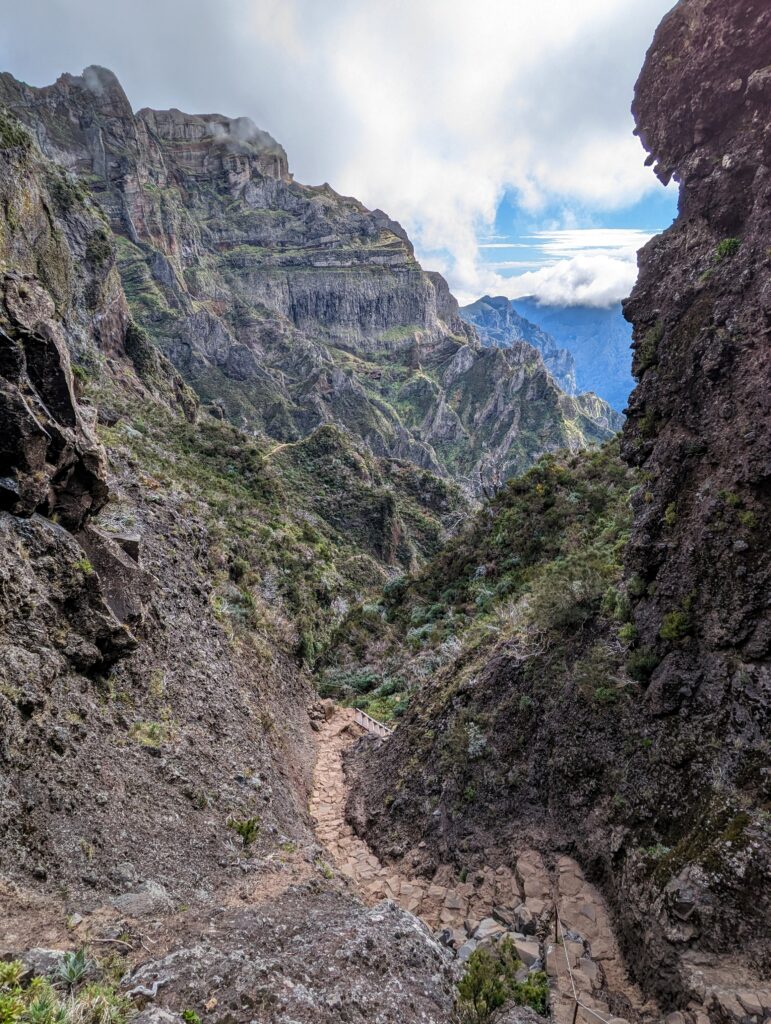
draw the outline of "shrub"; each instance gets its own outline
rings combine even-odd
[[[482,1024],[490,1019],[494,1011],[510,1001],[529,1006],[539,1013],[545,1014],[548,1000],[548,980],[542,971],[531,972],[525,981],[518,982],[516,976],[522,965],[516,954],[513,942],[505,937],[495,948],[477,948],[469,958],[465,973],[458,985],[459,1007],[464,1024]]]
[[[649,680],[660,660],[656,654],[648,647],[640,647],[629,654],[626,664],[626,668],[627,672],[631,678],[639,682],[645,683]]]
[[[227,821],[227,825],[240,836],[244,849],[247,849],[256,839],[260,829],[260,822],[258,817],[238,818],[230,817]]]
[[[658,320],[655,325],[647,331],[638,345],[635,352],[636,362],[635,370],[638,377],[658,362],[658,347],[663,335],[663,324]]]
[[[715,260],[719,262],[731,257],[737,253],[742,241],[738,238],[726,238],[719,243],[715,250]]]
[[[686,611],[678,609],[667,613],[664,617],[659,631],[659,635],[662,639],[674,642],[679,642],[690,634],[692,627],[692,622],[690,614]]]

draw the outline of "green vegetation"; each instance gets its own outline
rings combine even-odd
[[[248,436],[230,424],[205,416],[197,423],[188,422],[156,404],[132,405],[125,423],[99,429],[108,446],[131,456],[143,469],[142,479],[147,491],[174,492],[182,519],[203,524],[207,531],[210,574],[215,586],[210,598],[215,613],[233,642],[250,642],[268,655],[267,642],[296,652],[309,663],[324,649],[337,620],[386,579],[384,565],[405,565],[439,547],[442,533],[440,510],[462,505],[456,489],[411,466],[381,462],[333,426],[322,427],[307,438],[285,446]],[[120,396],[112,391],[100,400],[119,409]],[[136,359],[145,370],[143,345]]]
[[[548,979],[542,971],[530,972],[525,980],[517,981],[517,974],[523,966],[510,939],[504,938],[496,946],[476,949],[469,958],[464,976],[458,984],[458,1016],[461,1024],[483,1024],[490,1019],[495,1010],[510,1002],[529,1006],[542,1015],[546,1013],[548,1000]]]
[[[256,839],[260,830],[260,820],[256,817],[251,817],[239,818],[230,816],[227,821],[227,826],[234,831],[241,838],[244,849],[248,849]]]
[[[25,978],[22,962],[0,962],[0,1024],[126,1024],[136,1012],[130,1000],[117,991],[117,986],[106,981],[83,983],[88,965],[84,951],[66,954],[59,971],[67,990],[65,994],[57,989],[55,982],[43,977]]]
[[[69,988],[73,988],[82,981],[88,968],[88,961],[86,955],[85,949],[82,948],[74,952],[66,952],[59,966],[58,972],[61,979]]]
[[[715,250],[715,260],[719,262],[732,257],[737,253],[741,245],[741,241],[739,238],[732,237],[721,240]]]
[[[0,150],[19,149],[26,152],[32,148],[32,139],[29,133],[15,117],[5,107],[0,107]]]
[[[635,350],[635,374],[639,379],[644,372],[657,364],[659,356],[659,344],[663,336],[663,325],[661,321],[657,321],[655,325],[647,331]]]
[[[319,683],[322,693],[364,707],[376,718],[401,713],[409,696],[408,679],[414,686],[446,665],[483,661],[490,646],[506,639],[524,654],[547,649],[561,676],[576,658],[574,637],[580,637],[583,649],[570,674],[586,698],[598,704],[610,703],[623,693],[624,659],[635,637],[629,618],[629,601],[622,587],[622,557],[630,521],[629,497],[635,477],[620,461],[616,443],[575,456],[547,456],[521,477],[510,481],[461,533],[449,541],[435,559],[412,576],[393,579],[384,589],[379,603],[353,609],[336,634],[334,661],[327,660],[320,666]]]
[[[169,723],[165,722],[157,722],[153,721],[145,722],[140,721],[132,724],[129,730],[129,736],[142,746],[157,748],[169,739],[171,731]]]

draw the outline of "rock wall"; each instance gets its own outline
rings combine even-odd
[[[533,349],[518,344],[495,363],[504,384],[496,393],[496,409],[506,420],[505,445],[493,435],[497,418],[468,412],[484,400],[488,368],[474,331],[459,317],[457,304],[440,275],[422,271],[404,230],[384,213],[337,194],[328,184],[312,188],[293,181],[283,148],[247,119],[144,109],[135,114],[113,73],[93,66],[80,76],[64,75],[53,85],[38,90],[0,74],[0,100],[30,127],[45,154],[79,176],[99,200],[116,235],[117,259],[132,315],[202,397],[238,425],[264,431],[281,442],[296,441],[324,423],[334,423],[366,443],[375,454],[399,458],[460,481],[474,495],[525,467],[541,452],[605,439],[619,423],[609,406],[567,400]],[[449,400],[444,381],[449,372],[461,402]],[[480,364],[476,373],[458,375],[458,360],[468,369]]]

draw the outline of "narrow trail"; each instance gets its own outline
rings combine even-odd
[[[506,866],[480,868],[461,882],[448,865],[440,867],[431,881],[405,873],[398,865],[385,865],[345,822],[347,788],[342,755],[364,732],[354,721],[354,709],[337,708],[318,733],[318,752],[310,809],[316,824],[316,835],[335,867],[352,882],[363,900],[371,905],[387,898],[419,917],[465,960],[475,948],[511,936],[524,970],[544,969],[550,978],[550,1017],[557,1024],[628,1024],[650,1024],[663,1018],[656,1005],[644,1001],[639,990],[630,980],[614,937],[603,899],[571,858],[561,856],[550,874],[537,850],[520,852],[514,870]]]

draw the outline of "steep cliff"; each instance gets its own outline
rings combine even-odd
[[[641,136],[664,181],[674,172],[681,183],[680,213],[675,225],[641,251],[639,282],[624,310],[634,325],[636,387],[623,436],[624,469],[613,450],[568,462],[545,460],[519,481],[513,481],[425,571],[385,590],[377,617],[368,609],[352,619],[329,679],[348,679],[373,668],[414,681],[401,725],[379,750],[377,772],[360,752],[349,816],[380,854],[421,868],[428,876],[448,861],[462,878],[496,850],[503,866],[527,843],[537,844],[548,857],[571,849],[608,895],[637,980],[686,1021],[759,1021],[769,1012],[771,841],[768,827],[769,643],[769,293],[768,278],[771,13],[763,5],[682,0],[659,28],[637,85],[634,110]]]
[[[323,423],[333,423],[366,442],[375,455],[409,459],[421,467],[460,481],[475,494],[526,468],[541,453],[565,446],[574,449],[609,437],[618,422],[605,403],[568,398],[551,380],[537,352],[520,344],[491,359],[462,319],[442,277],[422,271],[399,224],[326,186],[308,187],[292,180],[283,148],[247,119],[146,109],[134,114],[114,74],[93,66],[79,76],[63,75],[54,85],[38,90],[0,74],[0,100],[30,127],[44,152],[86,182],[104,208],[116,237],[118,263],[132,315],[202,397],[240,426],[260,430],[282,442],[298,440]]]
[[[559,347],[553,337],[518,313],[507,298],[503,296],[493,297],[485,296],[461,308],[460,314],[464,320],[475,327],[484,345],[508,348],[515,342],[524,341],[541,351],[545,365],[556,382],[569,394],[576,394],[576,371],[575,360],[567,349]]]
[[[334,425],[321,426],[295,444],[278,445],[199,410],[193,393],[130,315],[116,264],[115,241],[102,207],[80,181],[42,155],[28,131],[5,111],[0,114],[0,853],[0,1002],[9,1021],[21,1014],[5,960],[19,954],[50,967],[59,955],[39,948],[89,947],[88,977],[103,983],[82,993],[120,1022],[136,1008],[114,992],[114,980],[152,953],[194,973],[204,931],[221,974],[204,982],[206,1001],[215,987],[223,1004],[212,1020],[253,1020],[255,1011],[236,996],[246,984],[268,1019],[338,1021],[338,1001],[365,1017],[373,1001],[368,951],[375,941],[388,948],[390,982],[381,995],[388,1012],[406,1020],[446,1020],[453,1000],[447,954],[396,907],[384,919],[363,908],[321,858],[306,808],[314,761],[314,731],[323,715],[305,665],[336,621],[389,573],[437,549],[445,531],[468,507],[457,488],[403,461],[381,460]],[[321,953],[306,923],[319,916],[330,926],[329,947]],[[293,928],[297,962],[269,957]],[[346,971],[336,973],[335,953],[347,949]],[[55,1003],[43,1000],[34,1005],[47,1021]],[[163,982],[171,992],[173,972],[165,960]],[[189,998],[181,993],[170,1004],[181,1012]]]

